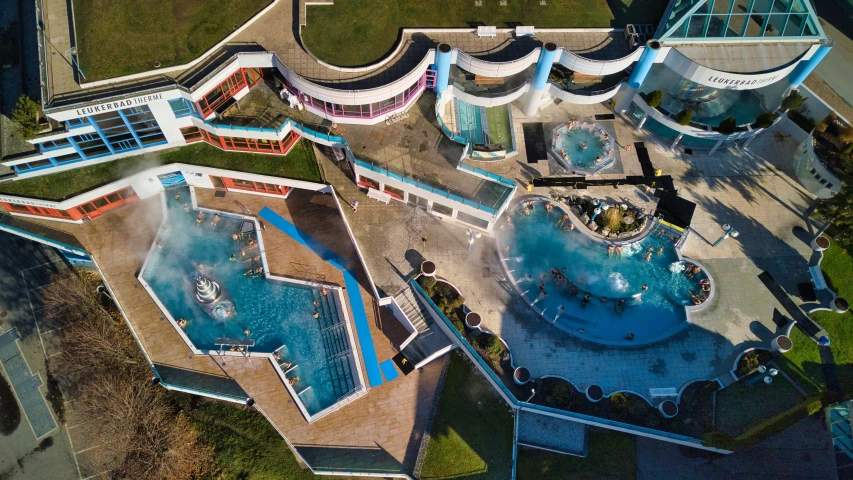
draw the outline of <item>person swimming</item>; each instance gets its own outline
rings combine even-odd
[[[321,293],[323,296],[327,296],[328,292],[325,286],[321,288]]]
[[[188,321],[188,320],[184,318],[180,318],[177,323],[180,328],[184,328],[187,325]]]
[[[581,305],[583,307],[584,307],[590,302],[591,298],[592,297],[588,294],[585,294],[582,300]]]
[[[200,211],[199,212],[196,218],[196,224],[199,225],[200,225],[204,218],[204,213]]]
[[[229,261],[237,261],[238,259],[237,255],[235,254],[231,254],[229,258]]]
[[[217,228],[216,227],[221,220],[221,215],[218,211],[214,216],[212,220],[211,225],[213,228]]]
[[[176,201],[180,201],[180,193],[177,191],[176,190],[174,197],[174,198]]]
[[[648,286],[647,284],[643,284],[641,287],[641,289],[643,292],[647,291],[649,287]]]
[[[161,239],[159,239],[156,244],[157,248],[163,248],[163,240]]]
[[[567,213],[566,212],[556,224],[555,226],[558,227],[562,226],[569,218],[569,214]]]
[[[625,338],[630,341],[634,339],[634,335],[633,333],[629,333]]]
[[[261,258],[258,254],[258,256],[255,256],[242,261],[242,263],[256,262],[260,261],[260,257]]]
[[[610,300],[606,297],[600,297],[600,302],[602,305],[606,305],[609,301]]]
[[[319,318],[320,315],[318,311],[316,310],[315,310],[312,315],[315,319]]]
[[[189,212],[190,210],[190,205],[186,203],[183,206],[185,212]]]
[[[650,252],[646,252],[644,255],[644,261],[648,262],[651,260],[651,256],[652,256]]]
[[[608,245],[607,249],[608,257],[611,257],[613,254],[615,250],[615,246],[611,244],[612,245]]]
[[[615,253],[616,253],[618,257],[622,257],[623,249],[624,248],[620,245],[617,245],[615,248]]]
[[[662,254],[663,256],[664,248],[663,246],[662,246],[660,246],[657,251],[657,255],[661,256]]]

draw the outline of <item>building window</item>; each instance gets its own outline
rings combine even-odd
[[[69,147],[71,142],[66,138],[62,138],[53,140],[45,141],[39,144],[41,152],[48,151],[63,148]]]
[[[280,195],[285,195],[290,191],[290,187],[266,183],[234,178],[211,176],[211,180],[215,188],[221,188],[245,190]]]
[[[488,230],[489,222],[460,211],[458,211],[456,219],[484,230]]]
[[[447,216],[449,217],[452,216],[453,209],[449,207],[437,203],[433,203],[432,208],[432,212]]]
[[[227,78],[221,83],[204,95],[198,102],[199,109],[202,117],[206,117],[215,112],[224,110],[223,106],[230,104],[229,100],[245,87],[250,87],[256,84],[263,76],[262,69],[242,69],[237,71]]]
[[[13,213],[32,215],[47,217],[70,219],[74,219],[68,211],[49,208],[14,204],[3,202],[0,205],[2,205],[8,210]]]
[[[177,99],[169,100],[169,104],[176,118],[180,118],[192,115],[196,117],[200,117],[197,108],[193,102],[182,97]]]
[[[83,117],[84,118],[78,118],[70,119],[66,121],[66,126],[70,129],[82,126],[88,125],[89,123],[87,118]]]
[[[123,189],[106,195],[75,207],[77,213],[82,216],[88,216],[91,218],[95,218],[110,210],[118,207],[136,202],[139,198],[131,186]]]
[[[403,201],[405,197],[405,193],[400,189],[390,186],[386,184],[384,190],[385,193],[389,195],[398,200]]]
[[[372,179],[363,175],[359,175],[358,185],[367,188],[372,188],[378,190],[379,188],[379,182]]]

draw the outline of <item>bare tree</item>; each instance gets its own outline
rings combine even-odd
[[[213,462],[213,450],[201,440],[186,418],[169,402],[167,390],[150,385],[151,371],[117,309],[97,289],[101,279],[96,275],[84,272],[79,275],[67,275],[44,290],[44,315],[50,321],[60,326],[58,335],[59,361],[86,367],[76,386],[75,408],[93,431],[92,443],[103,446],[93,451],[100,463],[111,468],[113,477],[132,479],[149,478],[187,480],[206,477]]]

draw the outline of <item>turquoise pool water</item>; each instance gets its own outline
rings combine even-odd
[[[247,240],[233,240],[232,234],[240,230],[244,220],[223,216],[215,228],[210,224],[214,216],[207,214],[200,225],[196,224],[197,211],[184,211],[183,204],[190,201],[189,190],[184,188],[167,192],[168,217],[165,223],[166,232],[161,231],[162,245],[153,250],[142,277],[176,321],[182,318],[189,320],[184,330],[197,349],[216,351],[219,347],[213,342],[218,338],[246,338],[244,331],[248,329],[256,345],[249,351],[270,353],[284,346],[280,351],[283,359],[296,367],[285,375],[289,378],[299,377],[293,386],[311,416],[332,405],[340,398],[353,390],[357,381],[350,367],[351,347],[345,323],[339,314],[331,292],[324,297],[318,289],[297,284],[244,275],[246,271],[261,264],[250,260],[259,255],[257,247],[245,248]],[[203,273],[214,278],[232,296],[236,312],[223,321],[214,319],[201,308],[195,298],[195,273],[201,263]],[[176,202],[173,197],[176,190],[182,199]],[[236,262],[228,259],[233,254],[240,258]]]
[[[461,100],[455,99],[456,105],[456,111],[459,135],[465,138],[472,143],[481,144],[485,143],[485,137],[483,127],[483,123],[481,107],[470,104]]]
[[[587,123],[581,120],[570,128],[565,125],[557,127],[553,133],[553,146],[554,154],[570,165],[589,170],[599,170],[613,162],[613,139],[595,123]]]
[[[663,227],[655,227],[655,231],[642,241],[624,246],[621,258],[616,254],[608,256],[607,246],[590,238],[576,229],[569,232],[557,226],[563,212],[556,208],[550,214],[544,210],[544,202],[538,201],[529,217],[524,215],[516,207],[512,213],[514,228],[507,227],[503,219],[497,236],[502,255],[522,291],[544,311],[544,319],[568,332],[586,339],[607,344],[633,345],[653,342],[675,333],[686,321],[685,305],[692,304],[690,294],[701,290],[698,281],[700,277],[688,278],[674,248],[674,240]],[[568,282],[557,280],[552,273],[553,267],[564,272]],[[627,299],[623,312],[617,312],[617,303],[621,299]],[[644,255],[651,247],[652,253],[650,261],[644,261]],[[591,300],[584,306],[581,301],[587,292]],[[544,285],[545,297],[540,296],[540,285]],[[601,297],[607,297],[607,303],[601,303]],[[649,290],[641,290],[645,283]],[[632,334],[633,340],[626,339]]]

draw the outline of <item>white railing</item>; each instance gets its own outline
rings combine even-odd
[[[479,59],[468,54],[460,50],[457,50],[456,63],[458,67],[475,74],[491,77],[505,77],[519,73],[523,71],[533,64],[537,63],[541,48],[536,48],[521,59],[505,62],[491,62]]]
[[[572,52],[564,49],[562,54],[559,58],[559,63],[570,70],[585,74],[605,76],[623,71],[637,61],[642,54],[644,47],[640,47],[628,55],[622,58],[613,60],[596,60],[588,59]]]

